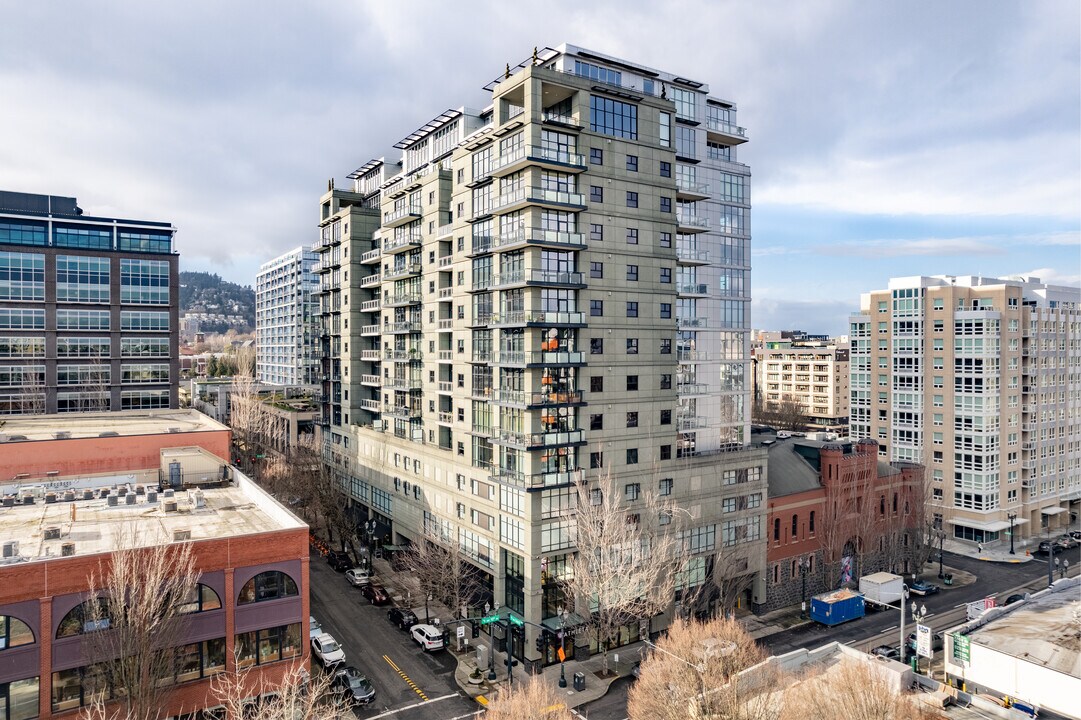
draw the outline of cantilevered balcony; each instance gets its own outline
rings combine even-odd
[[[585,315],[580,312],[555,312],[533,311],[509,311],[511,312],[493,313],[488,324],[493,327],[532,326],[585,326]]]
[[[707,232],[710,227],[709,219],[680,211],[677,215],[677,231],[682,234],[690,234]]]
[[[384,307],[398,307],[422,303],[422,297],[420,292],[407,292],[388,296],[385,300]]]
[[[538,392],[507,390],[497,390],[493,393],[492,402],[496,405],[526,408],[534,408],[558,406],[572,406],[584,404],[582,393],[578,391],[546,392]]]
[[[403,278],[418,275],[422,272],[422,267],[420,262],[410,262],[392,266],[383,273],[383,281]]]
[[[555,231],[538,228],[520,228],[500,233],[490,239],[489,250],[507,251],[530,245],[548,246],[566,250],[580,250],[586,247],[581,233]]]
[[[418,333],[422,332],[422,322],[418,320],[406,321],[387,323],[384,326],[384,332],[390,334]]]
[[[419,418],[421,415],[421,409],[420,405],[403,405],[387,404],[383,406],[382,414],[389,416],[403,418]]]
[[[560,209],[585,210],[585,200],[583,195],[576,192],[562,191],[537,187],[522,188],[500,195],[492,200],[491,211],[496,214],[500,214],[522,209],[530,205],[555,207]]]
[[[736,145],[744,143],[748,140],[745,128],[724,122],[717,119],[707,118],[707,135],[717,135],[726,145]]]
[[[582,481],[583,473],[582,468],[572,468],[565,471],[532,474],[528,475],[520,471],[498,468],[493,468],[493,474],[488,477],[489,481],[494,483],[519,487],[529,490],[535,490],[573,485]]]
[[[708,286],[703,283],[680,283],[676,288],[678,297],[703,297],[708,296]]]
[[[519,147],[492,160],[490,175],[496,177],[501,177],[515,172],[529,165],[535,165],[567,172],[578,172],[583,171],[587,168],[584,156],[577,153],[534,145],[526,147]]]
[[[380,273],[375,273],[361,279],[360,286],[365,288],[372,287],[380,284],[382,279]]]
[[[710,186],[706,184],[693,183],[682,179],[677,179],[677,199],[681,200],[694,201],[704,200],[710,198]]]
[[[422,215],[422,213],[420,205],[406,205],[406,206],[388,211],[383,213],[383,225],[387,227],[396,227],[419,219]],[[384,242],[384,250],[387,251],[387,244]]]
[[[527,366],[533,367],[552,366],[579,366],[585,364],[585,353],[577,351],[497,351],[491,361],[494,365]]]
[[[553,447],[585,444],[584,430],[571,430],[529,433],[501,430],[493,438],[494,443],[526,449],[537,449],[545,447]]]
[[[710,263],[709,251],[696,248],[677,246],[677,264],[686,266],[695,265],[705,265]]]

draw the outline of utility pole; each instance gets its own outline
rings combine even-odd
[[[1010,523],[1010,538],[1011,542],[1009,554],[1015,554],[1014,545],[1014,522],[1017,516],[1018,515],[1012,512],[1008,514],[1008,519]]]

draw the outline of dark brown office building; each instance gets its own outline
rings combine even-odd
[[[84,216],[74,198],[0,191],[0,415],[166,408],[177,408],[179,304],[178,255],[173,249],[174,227],[169,223]]]

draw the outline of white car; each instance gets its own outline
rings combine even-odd
[[[427,652],[442,649],[444,646],[442,630],[430,624],[419,624],[413,626],[410,630],[412,638]]]
[[[371,570],[355,568],[349,570],[345,573],[347,581],[354,587],[360,587],[371,584],[372,579],[372,575]]]
[[[321,625],[313,616],[309,616],[310,634],[310,641],[320,636],[323,632]]]
[[[345,655],[343,650],[337,641],[328,633],[324,633],[311,640],[312,653],[320,663],[325,667],[332,667],[344,663],[345,659]]]

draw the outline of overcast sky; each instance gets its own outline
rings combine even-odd
[[[1081,15],[1077,1],[878,2],[855,0],[616,2],[358,2],[197,1],[36,2],[0,0],[0,189],[74,196],[88,213],[174,222],[183,269],[212,271],[250,285],[261,262],[316,237],[317,203],[328,178],[344,176],[447,108],[485,106],[482,86],[541,47],[568,42],[706,82],[714,94],[736,101],[751,140],[738,151],[753,170],[753,326],[842,333],[862,291],[884,288],[890,276],[926,274],[1035,275],[1053,283],[1081,283]]]

